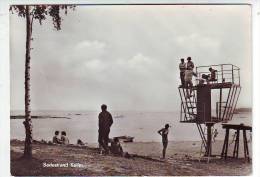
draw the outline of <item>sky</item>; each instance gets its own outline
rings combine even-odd
[[[181,58],[191,57],[196,66],[227,63],[236,65],[241,68],[241,83],[242,89],[237,107],[252,107],[252,98],[251,7],[247,5],[169,5],[151,6],[147,5],[127,6],[100,5],[98,6],[77,6],[75,11],[70,11],[67,16],[63,15],[61,30],[57,31],[53,28],[51,19],[47,19],[41,26],[35,21],[33,27],[33,37],[31,57],[31,104],[32,110],[99,110],[101,104],[106,103],[110,110],[175,111],[180,109],[180,102],[178,87],[180,83],[178,66]],[[24,110],[24,72],[25,50],[25,19],[10,13],[10,50],[11,94],[11,110]]]

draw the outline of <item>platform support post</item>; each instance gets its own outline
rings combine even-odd
[[[217,115],[218,119],[221,119],[221,113],[222,109],[221,111],[222,107],[222,88],[220,88],[220,94],[219,101],[220,99],[219,103],[220,103],[218,108],[216,109],[220,110],[217,112],[220,114]]]
[[[248,146],[247,138],[246,134],[246,130],[243,130],[243,135],[244,149],[244,155],[245,157],[248,161],[249,163],[250,161],[249,153]]]
[[[211,156],[212,148],[212,126],[215,124],[213,123],[206,123],[207,129],[207,143],[205,156]]]
[[[228,149],[229,143],[229,128],[226,128],[226,130],[224,142],[221,155],[222,159],[224,157],[226,160],[227,156]]]
[[[240,129],[237,129],[235,144],[233,153],[233,157],[238,158],[239,150],[239,145],[240,133]]]

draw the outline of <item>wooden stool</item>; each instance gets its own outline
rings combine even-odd
[[[239,147],[240,131],[241,129],[243,132],[243,136],[244,152],[245,160],[246,158],[249,162],[250,160],[249,151],[248,146],[246,132],[246,130],[248,130],[252,131],[252,127],[250,126],[246,126],[242,124],[237,125],[233,124],[222,124],[223,128],[226,129],[226,132],[223,146],[222,150],[221,157],[225,159],[227,158],[227,155],[229,143],[229,130],[232,129],[236,130],[235,144],[233,152],[233,156],[234,158],[238,158],[239,151]]]

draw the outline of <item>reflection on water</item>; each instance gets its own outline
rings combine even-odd
[[[170,128],[169,141],[176,141],[200,140],[199,134],[195,124],[189,123],[179,123],[179,112],[140,112],[120,111],[114,112],[110,111],[114,117],[114,123],[111,129],[110,137],[117,136],[126,135],[135,137],[134,141],[141,141],[145,142],[152,141],[161,141],[161,137],[158,135],[157,131],[164,126],[165,123],[169,123],[172,127]],[[81,139],[85,142],[93,143],[97,142],[98,121],[97,117],[99,112],[88,111],[88,112],[66,112],[50,111],[46,112],[34,112],[33,115],[42,115],[70,117],[72,119],[56,119],[52,118],[46,119],[33,119],[33,138],[38,140],[42,139],[51,140],[55,130],[66,131],[71,143],[76,143],[77,139]],[[23,140],[25,136],[23,123],[23,119],[11,120],[11,138],[14,139],[14,138]],[[243,113],[239,114],[235,114],[233,119],[230,123],[243,123],[247,125],[251,125],[251,113]],[[216,139],[223,139],[224,135],[224,132],[221,127],[221,124],[217,124],[213,127],[218,129],[219,134]],[[17,115],[20,113],[12,113],[12,115]]]

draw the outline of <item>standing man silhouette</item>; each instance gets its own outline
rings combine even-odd
[[[99,132],[98,140],[100,147],[104,149],[106,154],[110,153],[109,152],[108,145],[109,139],[110,127],[112,126],[113,122],[112,116],[107,110],[107,106],[105,104],[101,105],[101,112],[100,112],[98,117],[99,121],[99,127],[98,134]]]
[[[185,63],[183,58],[181,58],[181,63],[179,64],[180,74],[181,84],[183,88],[185,85],[185,81],[184,77],[185,77],[186,63]]]

